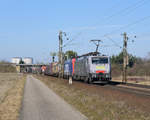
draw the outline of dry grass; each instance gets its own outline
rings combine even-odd
[[[16,70],[15,66],[14,66],[9,63],[4,63],[0,62],[0,73],[16,73]]]
[[[0,103],[2,101],[5,96],[7,91],[13,87],[17,81],[17,80],[21,78],[21,75],[19,75],[11,73],[0,73]]]
[[[150,76],[129,76],[127,77],[128,81],[126,82],[136,84],[146,85],[150,85]],[[112,81],[121,82],[122,82],[122,76],[118,76],[120,77],[114,77],[113,76]]]
[[[136,106],[129,106],[132,104],[128,104],[127,101],[128,100],[122,100],[121,97],[122,94],[121,94],[117,92],[113,92],[108,90],[104,91],[104,89],[98,88],[92,86],[81,84],[83,83],[74,82],[73,85],[70,86],[68,85],[66,80],[60,80],[56,78],[36,76],[39,79],[43,82],[54,91],[77,109],[80,111],[90,119],[88,120],[150,120],[150,116],[148,111],[142,111],[144,110],[138,108],[138,102]],[[123,99],[129,99],[124,95],[123,95]],[[131,100],[134,100],[136,98],[131,98]],[[136,102],[132,101],[134,105],[134,103]],[[139,102],[141,102],[140,99]]]
[[[21,106],[22,97],[23,95],[23,91],[25,80],[26,77],[24,75],[18,74],[6,73],[4,74],[0,73],[0,89],[3,91],[0,93],[4,95],[1,96],[0,111],[0,120],[17,120],[19,115],[19,111]]]

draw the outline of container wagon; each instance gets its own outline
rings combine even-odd
[[[32,67],[32,73],[35,74],[41,74],[42,72],[41,67]]]
[[[59,66],[58,62],[55,62],[51,63],[51,75],[57,77],[58,77],[59,73]]]
[[[44,72],[45,75],[52,75],[52,64],[50,62],[50,64],[46,66],[46,68]]]
[[[69,76],[72,76],[72,60],[71,59],[64,62],[64,76],[63,77],[67,79],[69,79]]]

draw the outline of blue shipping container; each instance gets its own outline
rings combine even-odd
[[[65,60],[64,67],[64,75],[67,76],[71,76],[72,74],[72,60],[67,60],[66,62]]]

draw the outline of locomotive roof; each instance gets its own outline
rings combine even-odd
[[[84,54],[80,56],[75,57],[78,58],[76,59],[81,58],[94,57],[110,57],[106,55],[102,55],[98,52],[89,52],[91,53]]]
[[[89,52],[91,53],[84,54],[80,56],[77,56],[77,58],[83,57],[86,56],[97,56],[101,54],[98,52]]]
[[[103,55],[99,56],[83,56],[76,59],[79,60],[80,60],[92,57],[99,57],[103,58],[104,57],[109,58],[109,56]]]

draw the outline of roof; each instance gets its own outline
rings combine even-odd
[[[86,56],[97,56],[101,54],[98,52],[89,52],[91,53],[84,54],[80,56],[77,56],[77,58],[83,57]]]
[[[16,66],[46,66],[48,64],[16,64]]]

